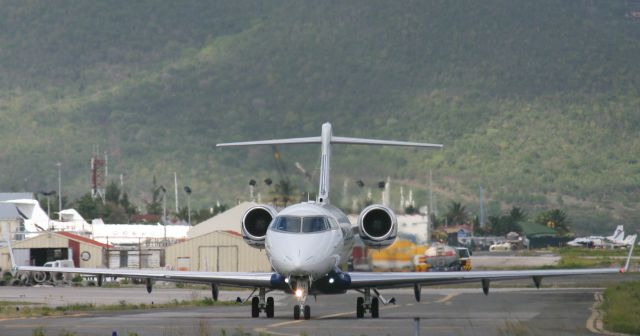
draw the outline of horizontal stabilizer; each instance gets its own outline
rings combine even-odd
[[[301,138],[279,139],[270,140],[254,141],[242,142],[226,143],[216,144],[217,147],[242,146],[265,145],[295,144],[308,144],[321,143],[321,137],[307,137],[305,138]]]
[[[331,144],[348,144],[371,145],[401,146],[418,147],[424,147],[441,148],[444,146],[441,144],[436,144],[413,142],[395,141],[387,140],[365,139],[361,138],[339,137],[336,136],[331,138]]]
[[[419,147],[442,148],[443,144],[436,144],[413,142],[409,142],[386,140],[368,139],[332,136],[330,139],[330,144],[345,144],[368,145],[402,146],[413,147]],[[305,138],[276,139],[270,140],[254,141],[242,142],[226,143],[216,144],[217,147],[243,146],[264,145],[300,144],[322,144],[321,137],[307,137]]]

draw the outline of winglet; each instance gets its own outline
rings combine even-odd
[[[4,239],[5,239],[8,245],[8,251],[9,251],[12,268],[11,269],[12,276],[16,276],[14,275],[16,274],[18,269],[13,252],[10,238],[5,235]]]
[[[631,246],[628,257],[626,261],[625,267],[622,270],[621,268],[621,273],[624,273],[628,271],[629,266],[635,244],[637,238],[637,234],[633,239],[630,246]]]

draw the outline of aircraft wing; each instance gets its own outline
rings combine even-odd
[[[606,268],[602,269],[569,269],[547,270],[528,270],[506,271],[468,271],[446,272],[419,272],[415,273],[401,272],[374,272],[370,273],[360,272],[349,273],[351,279],[351,283],[350,287],[353,289],[372,288],[372,287],[381,289],[385,288],[406,287],[416,284],[425,285],[434,285],[451,284],[481,281],[483,282],[532,278],[537,286],[543,277],[550,277],[595,274],[604,274],[623,273],[625,269],[611,268]]]
[[[30,266],[15,266],[12,271],[47,272],[54,272],[69,273],[109,277],[127,277],[149,279],[164,281],[179,282],[206,283],[214,283],[218,285],[226,285],[234,287],[264,287],[268,288],[272,287],[271,279],[275,274],[270,272],[257,273],[251,272],[203,272],[175,271],[132,269],[73,268],[52,267]]]
[[[536,287],[539,287],[542,277],[574,276],[596,274],[607,274],[624,273],[628,270],[633,250],[632,244],[624,266],[620,268],[567,269],[529,270],[487,271],[468,271],[446,272],[417,272],[413,273],[399,272],[368,273],[360,272],[349,273],[351,280],[350,289],[375,288],[385,288],[404,287],[422,285],[430,285],[451,284],[481,281],[485,293],[488,293],[489,281],[495,281],[532,278]],[[632,243],[635,244],[635,237]]]

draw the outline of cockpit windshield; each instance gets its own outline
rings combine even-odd
[[[331,228],[328,218],[322,216],[302,217],[304,218],[289,216],[279,216],[274,219],[272,227],[273,230],[284,232],[297,233],[311,233],[325,231]]]
[[[275,218],[273,226],[274,230],[286,232],[292,232],[296,233],[300,232],[301,226],[301,218],[297,217],[279,216]]]
[[[323,217],[304,217],[303,220],[302,232],[305,233],[318,232],[328,230],[329,226],[327,218]]]

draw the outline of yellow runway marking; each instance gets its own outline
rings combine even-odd
[[[445,303],[449,301],[453,298],[461,294],[458,291],[457,293],[453,293],[448,295],[441,299],[434,302],[441,303]]]
[[[266,326],[267,327],[254,328],[254,331],[259,333],[261,332],[276,335],[289,336],[296,335],[300,334],[291,334],[275,332],[269,329],[275,328],[307,322],[307,320],[302,319],[300,320],[295,320],[276,323]],[[327,319],[342,316],[355,315],[357,311],[353,311],[343,312],[321,316],[311,320],[316,320]],[[390,309],[399,308],[400,305],[392,305],[394,306],[384,307],[380,308],[381,311]]]

